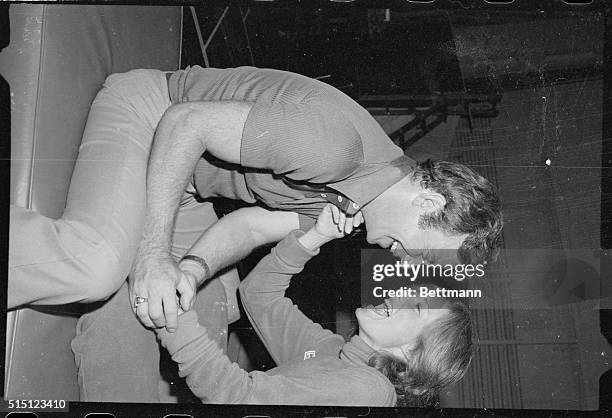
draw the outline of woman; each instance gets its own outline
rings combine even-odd
[[[343,235],[345,219],[335,206],[328,205],[324,208],[315,226],[306,232],[294,231],[276,246],[253,270],[240,286],[244,307],[255,329],[278,366],[266,372],[246,372],[230,361],[207,335],[206,330],[198,324],[197,315],[193,310],[181,315],[178,330],[172,334],[163,329],[157,331],[162,344],[169,351],[194,394],[204,402],[258,404],[395,406],[431,399],[441,387],[456,382],[462,377],[470,362],[472,349],[470,316],[466,308],[461,303],[419,298],[402,298],[390,299],[380,306],[356,309],[360,332],[346,343],[342,337],[309,320],[284,294],[293,275],[299,273],[307,261],[319,252],[320,246]]]

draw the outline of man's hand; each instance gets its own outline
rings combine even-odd
[[[138,259],[129,278],[129,287],[130,303],[139,320],[147,327],[156,328],[165,326],[168,332],[174,332],[178,325],[178,319],[179,309],[186,311],[190,310],[196,294],[196,279],[194,275],[187,272],[183,272],[169,255],[148,255]],[[136,306],[135,302],[137,297],[146,298],[146,302],[140,303]]]

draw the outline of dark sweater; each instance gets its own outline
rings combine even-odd
[[[309,319],[284,295],[292,276],[300,272],[307,261],[316,253],[305,248],[296,240],[300,231],[295,231],[282,241],[258,264],[241,285],[241,293],[245,309],[255,329],[279,367],[264,372],[256,371],[248,373],[227,358],[215,343],[208,338],[206,331],[198,322],[195,310],[181,315],[178,331],[172,334],[160,329],[158,336],[179,366],[180,375],[186,377],[189,387],[203,402],[282,405],[333,405],[394,406],[396,402],[394,387],[381,373],[366,364],[373,351],[358,335],[345,343],[343,337],[323,328]]]

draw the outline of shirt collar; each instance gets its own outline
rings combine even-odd
[[[359,335],[355,335],[344,345],[340,354],[340,358],[348,361],[354,364],[359,365],[367,365],[370,358],[376,351],[372,348],[359,337]]]
[[[359,207],[363,207],[381,194],[390,187],[411,173],[416,166],[416,160],[404,155],[390,162],[367,165],[360,166],[351,176],[344,180],[337,182],[328,184],[328,186],[338,191],[347,197]]]

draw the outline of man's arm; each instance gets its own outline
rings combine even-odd
[[[197,162],[204,152],[208,151],[217,157],[232,163],[239,163],[242,131],[252,104],[243,102],[192,102],[173,106],[167,110],[157,127],[147,173],[147,207],[143,235],[130,279],[130,301],[138,296],[147,298],[147,302],[134,308],[141,321],[147,326],[166,326],[173,331],[177,325],[176,291],[180,294],[193,292],[194,284],[182,274],[170,256],[171,237],[180,199]]]

